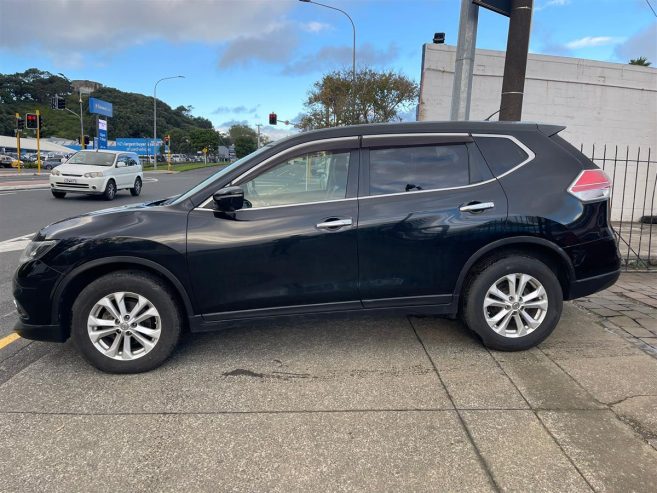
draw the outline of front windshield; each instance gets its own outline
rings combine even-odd
[[[115,154],[113,153],[90,151],[79,151],[70,158],[67,162],[67,164],[79,164],[99,166],[111,166],[114,164]]]
[[[178,204],[191,197],[198,192],[218,180],[238,167],[248,160],[253,158],[271,148],[273,144],[268,144],[250,154],[239,159],[210,176],[188,191],[176,198],[171,204]]]

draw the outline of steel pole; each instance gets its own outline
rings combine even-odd
[[[81,89],[79,89],[79,99],[80,115],[81,135],[81,139],[80,141],[81,145],[81,149],[85,150],[84,136],[83,115],[83,110],[81,94]]]
[[[475,50],[479,7],[470,0],[462,0],[461,5],[459,31],[457,44],[450,114],[450,120],[469,120]]]
[[[157,103],[156,93],[157,85],[161,82],[165,80],[180,78],[185,78],[185,76],[179,75],[175,76],[166,77],[162,78],[157,81],[154,86],[153,99],[153,115],[154,113],[153,122],[153,128],[154,142],[153,147],[154,163],[154,169],[157,169],[156,141],[157,139],[157,129],[156,116],[157,108],[156,101]]]

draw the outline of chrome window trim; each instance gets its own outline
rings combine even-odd
[[[309,202],[279,205],[247,208],[241,209],[239,211],[247,211],[256,210],[271,209],[287,207],[291,207],[306,206],[310,205],[330,203],[341,202],[345,202],[359,200],[355,197],[350,198],[325,200],[313,202]],[[215,210],[210,208],[206,208],[199,206],[193,210],[215,212]]]
[[[529,148],[519,140],[515,137],[510,135],[504,134],[472,134],[473,137],[480,137],[484,138],[488,137],[497,138],[505,138],[513,142],[525,152],[528,156],[525,160],[520,163],[502,174],[495,178],[499,179],[513,172],[531,161],[535,158],[535,153]]]
[[[265,160],[240,175],[231,181],[228,185],[232,186],[246,177],[257,171],[259,169],[277,159],[280,158],[281,154],[302,149],[308,147],[319,144],[328,143],[336,143],[341,142],[355,144],[358,148],[358,141],[360,136],[350,136],[348,137],[343,137],[324,139],[315,140],[303,143],[287,148]],[[212,201],[212,195],[200,204],[196,209],[202,209]],[[311,202],[315,204],[320,202]],[[281,207],[279,206],[270,206],[273,207]]]
[[[386,194],[370,195],[358,197],[361,200],[403,195],[408,196],[418,194],[434,192],[438,192],[463,189],[471,188],[490,183],[496,181],[496,178],[493,178],[480,182],[472,184],[460,186],[426,190],[414,190],[406,192],[398,192]]]
[[[371,139],[376,140],[383,140],[387,138],[406,138],[429,137],[470,137],[470,133],[449,133],[429,132],[419,133],[388,134],[384,134],[362,135],[364,147],[368,145],[365,141],[367,141]],[[436,143],[437,146],[443,143]],[[418,146],[424,145],[426,144],[418,144]],[[393,145],[400,145],[398,144],[390,144]]]

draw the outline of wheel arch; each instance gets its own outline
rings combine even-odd
[[[554,272],[562,287],[564,299],[569,299],[570,284],[575,280],[575,271],[570,259],[564,250],[554,243],[544,239],[530,236],[516,236],[495,241],[483,247],[473,254],[460,271],[454,291],[454,297],[458,307],[458,302],[469,276],[484,262],[490,259],[512,253],[526,253],[546,263]]]
[[[193,306],[186,289],[180,281],[167,269],[153,261],[144,258],[125,256],[117,256],[93,260],[80,265],[67,274],[52,292],[52,307],[51,320],[70,330],[70,308],[80,291],[90,282],[103,275],[120,270],[136,270],[152,274],[166,282],[177,296],[180,305],[183,310],[182,317],[185,321],[194,315]]]

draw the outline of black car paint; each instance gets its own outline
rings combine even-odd
[[[465,276],[478,259],[497,248],[515,245],[552,252],[564,270],[565,298],[585,295],[611,285],[618,277],[620,263],[613,234],[608,225],[608,201],[584,204],[564,191],[580,171],[594,166],[550,138],[560,127],[523,124],[452,122],[355,126],[303,133],[273,145],[188,199],[170,204],[159,202],[99,211],[49,225],[38,233],[35,240],[61,240],[43,258],[20,265],[14,277],[14,295],[21,308],[16,330],[24,337],[60,341],[68,338],[66,295],[82,273],[104,272],[109,268],[131,267],[152,270],[164,278],[176,289],[192,331],[217,328],[229,320],[318,311],[380,309],[398,308],[411,313],[455,314]],[[368,147],[374,139],[386,143],[386,137],[370,138],[366,136],[390,134],[391,143],[402,134],[415,134],[413,142],[437,140],[421,133],[500,134],[515,136],[537,154],[533,161],[500,178],[467,188],[367,197]],[[303,150],[338,148],[347,142],[355,158],[346,200],[276,208],[244,209],[228,214],[200,207],[211,195],[263,161],[293,153],[288,150],[319,140]],[[334,231],[318,231],[314,225],[329,218],[352,218],[355,226]],[[495,208],[476,214],[458,211],[462,204],[491,201]]]

